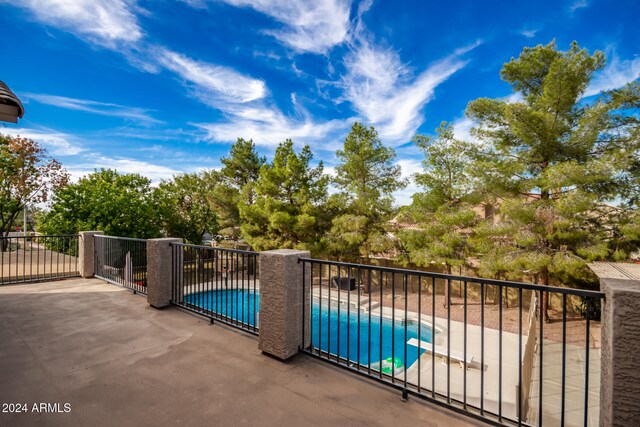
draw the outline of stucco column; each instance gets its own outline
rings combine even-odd
[[[601,289],[606,295],[606,300],[602,302],[601,326],[601,381],[600,404],[600,427],[637,425],[640,419],[640,280],[632,280],[605,278],[600,278]]]
[[[172,250],[171,243],[182,243],[182,239],[176,238],[161,238],[157,239],[147,239],[147,302],[155,308],[162,308],[167,306],[171,303],[172,285]]]
[[[95,270],[95,248],[94,235],[103,235],[103,231],[79,231],[78,254],[78,267],[80,276],[84,278],[89,278],[94,276]]]
[[[285,360],[296,354],[302,345],[303,331],[304,327],[305,347],[309,342],[310,333],[309,309],[311,289],[310,274],[310,266],[306,266],[305,282],[304,287],[306,310],[305,321],[303,326],[303,263],[298,261],[300,257],[309,257],[310,253],[306,251],[284,249],[262,252],[260,254],[259,269],[260,285],[259,322],[259,350],[280,359]]]

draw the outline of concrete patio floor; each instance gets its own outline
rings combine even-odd
[[[256,337],[219,325],[209,325],[208,321],[174,308],[156,310],[147,305],[145,298],[122,288],[98,280],[72,279],[63,281],[0,287],[0,403],[27,403],[28,413],[0,413],[0,425],[22,426],[33,425],[111,425],[115,426],[174,425],[366,425],[395,425],[454,426],[475,425],[472,420],[415,398],[403,403],[398,392],[300,354],[286,364],[265,356],[258,350]],[[34,403],[69,404],[69,413],[45,413],[31,412]]]

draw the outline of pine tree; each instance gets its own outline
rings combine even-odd
[[[413,201],[403,216],[410,221],[418,224],[418,229],[401,229],[398,235],[403,243],[408,260],[422,267],[437,265],[444,266],[448,274],[452,274],[452,268],[465,266],[471,254],[468,238],[479,218],[473,208],[473,184],[469,170],[471,163],[470,153],[472,148],[469,144],[455,138],[452,125],[443,122],[437,130],[437,137],[417,135],[414,140],[426,157],[422,163],[424,171],[413,176],[416,182],[424,191],[413,195]],[[445,298],[445,308],[450,302]],[[445,287],[445,295],[449,295],[449,291]]]
[[[629,137],[635,125],[627,119],[635,113],[628,109],[629,103],[616,101],[614,96],[606,95],[590,101],[584,100],[583,96],[593,74],[605,66],[604,54],[598,51],[591,55],[575,43],[565,52],[558,51],[554,41],[547,45],[525,48],[520,57],[505,64],[500,75],[523,98],[519,103],[500,99],[477,99],[467,106],[467,115],[479,125],[473,131],[482,145],[476,168],[484,182],[485,191],[500,202],[501,223],[495,227],[485,222],[476,230],[479,237],[484,237],[486,253],[481,266],[484,271],[505,272],[512,274],[526,273],[536,278],[540,284],[547,285],[554,279],[565,283],[583,281],[588,274],[586,261],[610,257],[614,254],[608,243],[611,239],[612,208],[609,204],[619,196],[621,187],[618,177],[629,169],[633,150]],[[544,316],[548,320],[546,293],[542,293]],[[636,98],[639,92],[630,87],[630,98]]]
[[[240,206],[248,206],[253,204],[255,195],[254,185],[259,176],[260,170],[266,159],[258,155],[255,145],[252,140],[246,140],[239,138],[231,147],[229,156],[221,159],[223,166],[217,174],[218,183],[209,196],[209,201],[218,218],[221,228],[220,233],[237,238],[241,227]]]
[[[385,249],[387,242],[385,226],[393,210],[393,192],[406,186],[406,181],[401,178],[400,166],[394,163],[396,156],[393,149],[383,145],[374,127],[367,127],[356,122],[345,140],[343,149],[337,151],[336,155],[340,163],[336,168],[336,175],[334,182],[340,193],[333,196],[330,202],[333,206],[342,206],[341,212],[333,219],[331,229],[324,240],[330,253],[340,258],[354,260],[360,257],[368,258],[371,254],[381,252]]]
[[[243,234],[248,243],[257,250],[265,250],[283,248],[316,249],[323,231],[317,218],[327,197],[328,177],[323,174],[323,162],[314,168],[310,166],[313,156],[309,146],[304,146],[299,154],[295,152],[293,143],[289,138],[277,147],[273,161],[262,166],[255,188],[255,199],[253,204],[240,204],[240,214]]]

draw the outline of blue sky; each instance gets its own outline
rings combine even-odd
[[[563,50],[574,40],[587,49],[606,51],[608,67],[596,76],[586,95],[621,86],[640,77],[640,6],[638,1],[577,0],[559,1],[467,1],[449,2],[361,0],[0,0],[0,76],[25,103],[26,115],[17,125],[0,125],[0,132],[31,137],[39,141],[77,177],[103,166],[126,172],[139,172],[157,181],[179,173],[217,167],[236,137],[252,138],[261,152],[270,157],[278,143],[290,136],[297,145],[310,144],[317,160],[323,160],[331,173],[336,153],[354,120],[376,126],[384,143],[395,148],[405,177],[420,169],[421,156],[410,141],[416,133],[431,134],[442,120],[453,122],[459,136],[465,137],[473,124],[463,116],[467,102],[479,97],[509,97],[513,93],[498,75],[502,65],[526,47],[555,40]],[[415,185],[395,194],[398,203],[407,203]]]

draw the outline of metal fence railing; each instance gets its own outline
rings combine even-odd
[[[94,235],[95,259],[95,277],[99,278],[111,283],[120,285],[131,289],[136,293],[147,294],[147,241],[143,239],[128,238],[111,236]]]
[[[304,264],[302,281],[303,291],[303,317],[308,324],[301,351],[398,389],[405,399],[411,394],[496,425],[597,425],[599,381],[593,381],[599,352],[599,321],[595,317],[604,295],[600,292],[365,265],[301,258]],[[554,301],[548,306],[549,322],[544,321],[542,301]]]
[[[21,236],[0,237],[0,284],[26,283],[59,279],[78,276],[78,235],[25,235]]]
[[[247,251],[217,248],[206,246],[172,243],[172,303],[186,309],[208,317],[211,322],[218,321],[254,334],[258,334],[259,314],[259,292],[258,267],[259,253]]]

